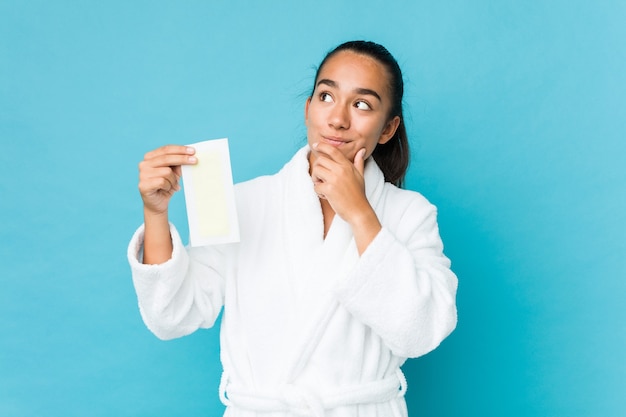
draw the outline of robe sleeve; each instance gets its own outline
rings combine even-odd
[[[140,313],[145,324],[158,338],[165,340],[176,338],[189,334],[200,328],[208,328],[213,326],[224,302],[224,278],[226,271],[226,254],[216,247],[185,248],[175,227],[170,224],[170,230],[173,246],[172,258],[160,265],[146,265],[141,262],[143,254],[144,225],[134,233],[128,248],[128,259],[130,264],[134,286],[137,294]]]
[[[439,233],[436,217],[436,208],[429,203],[423,204],[418,200],[403,213],[399,223],[391,230],[383,224],[383,228],[364,252],[355,268],[336,288],[336,294],[342,304],[350,313],[380,336],[394,354],[404,357],[415,357],[423,355],[436,348],[456,327],[457,320],[456,301],[457,277],[450,269],[450,261],[443,253],[443,246]]]

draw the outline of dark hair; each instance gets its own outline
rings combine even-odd
[[[349,51],[372,58],[382,64],[386,69],[389,75],[389,90],[392,103],[389,116],[389,120],[396,116],[400,116],[400,123],[393,137],[384,144],[378,144],[373,153],[373,157],[383,173],[386,181],[402,187],[409,162],[409,150],[408,139],[404,122],[402,101],[404,87],[402,73],[398,63],[385,47],[374,42],[358,40],[346,42],[338,46],[327,54],[319,66],[316,72],[313,91],[317,82],[320,72],[326,62],[333,56],[342,51]]]

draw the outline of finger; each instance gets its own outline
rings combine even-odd
[[[325,191],[325,187],[323,182],[319,182],[314,184],[314,190],[317,195],[320,199],[327,199]]]
[[[314,183],[321,182],[326,182],[328,178],[328,175],[332,172],[331,169],[318,161],[316,161],[311,169],[311,177]]]
[[[166,145],[151,151],[145,154],[144,159],[150,159],[164,155],[174,154],[185,155],[192,155],[195,153],[195,149],[192,147],[181,145]]]
[[[348,160],[343,153],[336,147],[332,145],[322,142],[318,142],[313,145],[314,150],[318,153],[319,156],[326,156],[336,162],[340,162]]]
[[[153,178],[147,179],[139,183],[139,189],[141,196],[148,197],[162,192],[169,193],[173,190],[174,186],[167,178],[161,177],[157,177]]]
[[[355,156],[354,161],[354,166],[361,176],[363,176],[364,172],[364,168],[365,162],[364,157],[366,152],[365,148],[360,149]]]
[[[311,171],[315,171],[318,172],[318,176],[323,177],[324,180],[330,180],[334,178],[341,178],[348,179],[355,175],[357,170],[353,162],[342,156],[343,160],[341,161],[336,161],[327,156],[319,153],[318,156],[313,163]],[[360,164],[364,166],[363,157],[361,154],[361,160]],[[362,172],[364,168],[362,166],[359,176],[363,176]]]
[[[321,169],[328,170],[332,170],[339,164],[328,157],[319,155],[315,160],[312,165],[311,168],[312,171],[318,169],[323,170]]]
[[[161,168],[157,168],[146,171],[140,173],[140,183],[151,184],[155,180],[165,179],[171,186],[165,186],[164,189],[176,188],[180,177],[172,168],[166,167]]]
[[[177,180],[178,176],[175,172],[172,167],[153,167],[148,169],[144,169],[139,172],[139,177],[140,181],[143,180],[148,180],[154,178],[161,178],[170,177]]]
[[[324,182],[323,175],[320,174],[320,172],[316,170],[312,170],[311,174],[311,178],[314,184],[321,183],[319,182]]]
[[[197,157],[189,155],[173,154],[165,154],[163,155],[155,156],[150,159],[144,160],[140,162],[139,167],[139,171],[145,170],[149,170],[154,168],[165,167],[173,167],[183,165],[192,165],[197,163]]]

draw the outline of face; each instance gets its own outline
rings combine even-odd
[[[308,142],[310,146],[318,142],[324,142],[335,146],[352,162],[359,149],[366,148],[366,157],[370,155],[378,143],[383,144],[392,138],[401,120],[397,115],[390,119],[391,98],[388,85],[388,73],[382,64],[372,58],[349,51],[342,51],[329,58],[320,70],[313,94],[306,102],[305,113]],[[315,151],[311,151],[311,158],[316,158]]]

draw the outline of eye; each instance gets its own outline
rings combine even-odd
[[[319,97],[320,101],[327,102],[332,102],[333,100],[332,96],[327,92],[323,92],[319,94]]]
[[[355,103],[355,107],[358,109],[363,110],[371,110],[371,107],[367,102],[360,100]]]

